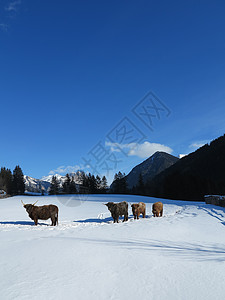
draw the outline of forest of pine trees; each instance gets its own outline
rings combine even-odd
[[[11,170],[4,167],[1,168],[0,175],[0,189],[4,190],[8,195],[23,195],[25,191],[25,187],[24,176],[22,170],[19,165],[17,166],[16,166],[12,174]]]
[[[146,187],[144,183],[142,174],[139,175],[139,177],[138,184],[131,189],[128,189],[126,179],[126,174],[119,171],[119,172],[115,174],[113,183],[112,184],[110,190],[111,193],[118,194],[126,194],[141,195],[145,195],[146,191]]]
[[[128,192],[127,184],[126,180],[126,176],[125,173],[121,173],[119,170],[119,172],[115,174],[113,184],[112,182],[111,189],[112,193],[117,194],[127,194]]]
[[[53,176],[51,182],[49,193],[51,195],[55,195],[60,194],[60,184],[56,176]]]
[[[63,187],[62,192],[65,194],[76,194],[77,192],[76,186],[73,175],[71,179],[69,175],[70,174],[66,174],[66,180],[63,184]]]
[[[104,176],[101,178],[99,175],[95,176],[90,173],[86,175],[83,171],[81,177],[81,183],[77,186],[74,180],[74,177],[69,175],[70,174],[66,174],[66,179],[61,187],[59,182],[56,176],[53,176],[52,179],[49,192],[50,195],[65,194],[75,194],[79,193],[81,194],[85,193],[86,194],[103,194],[107,192],[108,186],[106,177]]]
[[[81,177],[81,182],[78,184],[76,184],[73,176],[66,174],[66,179],[62,186],[56,176],[53,176],[52,179],[49,192],[50,195],[65,194],[78,194],[76,193],[84,194],[82,193],[91,194],[104,194],[108,192],[108,185],[106,177],[104,176],[101,178],[98,174],[97,176],[90,174],[92,173],[86,174],[83,171]],[[11,170],[4,167],[1,168],[0,175],[0,189],[5,191],[9,195],[20,195],[24,194],[25,190],[25,186],[24,177],[22,170],[20,166],[16,166],[12,174]],[[127,188],[126,177],[125,173],[121,173],[120,171],[115,174],[113,182],[111,186],[110,192],[116,194],[134,194],[145,195],[145,187],[142,176],[140,174],[138,185],[134,187],[131,191]]]

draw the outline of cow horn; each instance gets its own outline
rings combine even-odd
[[[38,200],[32,205],[34,206],[38,201]]]
[[[25,205],[22,200],[21,201],[23,205],[24,207]]]

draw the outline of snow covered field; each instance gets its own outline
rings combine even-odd
[[[160,200],[148,197],[109,195],[95,195],[86,197],[73,196],[17,197],[0,200],[0,299],[42,299],[46,300],[57,299],[113,300],[122,299],[183,299],[225,299],[225,209],[202,203],[161,200],[164,204],[164,216],[160,218],[153,218],[151,211],[152,203]],[[124,200],[132,203],[142,201],[147,204],[147,219],[134,220],[129,207],[129,222],[114,224],[106,206],[101,205],[109,201],[119,202]],[[37,205],[50,204],[56,204],[59,208],[59,226],[55,227],[48,226],[51,221],[40,221],[38,226],[33,225],[21,203],[21,199],[26,203],[33,203],[38,200]]]

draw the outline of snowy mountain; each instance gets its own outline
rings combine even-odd
[[[131,171],[126,177],[128,188],[130,189],[136,185],[138,184],[140,174],[141,174],[144,182],[145,183],[164,170],[169,167],[176,163],[179,159],[176,157],[164,152],[156,152],[150,157],[144,161],[140,164],[134,167]]]
[[[40,179],[49,183],[51,183],[52,179],[53,176],[55,176],[59,182],[61,187],[64,182],[65,182],[66,176],[58,174],[56,174],[54,175],[52,175],[44,176]]]
[[[43,191],[44,193],[48,193],[52,179],[53,176],[57,176],[56,177],[59,181],[61,188],[66,179],[66,176],[58,174],[54,174],[56,175],[51,175],[45,176],[40,179],[36,179],[26,175],[24,176],[25,184],[25,188],[27,192],[36,193],[40,193]],[[82,183],[82,176],[84,172],[82,171],[78,171],[75,173],[71,173],[69,174],[71,178],[73,177],[76,184],[78,185]]]
[[[45,193],[47,193],[50,187],[50,182],[44,180],[36,179],[26,175],[24,175],[25,184],[25,188],[26,192],[37,193],[41,193],[43,191]]]
[[[42,177],[41,180],[44,181],[51,183],[52,179],[53,176],[55,176],[60,183],[61,187],[62,185],[65,181],[66,180],[66,176],[58,174],[56,174],[54,175],[50,175]],[[76,184],[81,184],[82,182],[82,177],[84,173],[83,171],[79,171],[75,172],[69,173],[69,176],[72,178],[73,177]]]

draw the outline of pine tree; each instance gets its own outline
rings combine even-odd
[[[96,177],[96,185],[97,193],[101,193],[102,185],[102,181],[100,177],[99,176],[98,174]]]
[[[88,176],[83,172],[82,171],[81,178],[81,182],[82,182],[80,186],[79,187],[79,193],[84,194],[88,194],[89,192],[89,183]]]
[[[25,183],[24,176],[22,170],[19,166],[16,166],[13,172],[12,190],[12,193],[15,195],[20,195],[24,194],[25,190]]]
[[[83,172],[81,176],[82,179],[80,180],[82,181],[81,185],[85,187],[88,187],[88,184],[87,175]]]
[[[89,193],[94,194],[97,192],[97,184],[96,179],[94,175],[91,175],[91,173],[89,173],[88,178],[89,189]]]
[[[126,177],[125,173],[122,174],[119,170],[118,174],[116,173],[114,177],[114,180],[112,184],[113,193],[118,194],[126,194],[128,191],[127,186]]]
[[[76,183],[75,185],[74,177],[72,177],[70,184],[69,193],[72,194],[77,194]]]
[[[136,186],[137,192],[139,195],[144,195],[145,193],[145,187],[142,174],[140,172],[137,188]]]
[[[56,176],[53,176],[52,179],[49,192],[50,195],[56,195],[60,193],[60,185],[58,180]]]
[[[70,190],[71,180],[69,174],[66,174],[66,179],[64,183],[63,184],[63,193],[66,194],[70,194]]]
[[[105,176],[103,176],[102,179],[102,185],[101,189],[102,193],[106,193],[108,186],[107,180]]]
[[[115,173],[114,178],[112,185],[112,192],[116,194],[119,193],[119,187],[120,189],[119,184],[119,174]]]
[[[0,189],[4,190],[8,195],[12,194],[12,184],[13,178],[12,173],[10,169],[6,169],[5,167],[2,167],[0,173]]]

